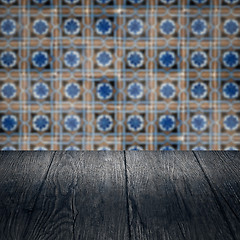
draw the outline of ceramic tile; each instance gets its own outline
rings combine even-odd
[[[4,150],[8,149],[31,150],[72,150],[76,149],[91,150],[129,150],[189,150],[193,149],[206,150],[240,149],[240,133],[239,129],[240,107],[239,87],[240,83],[240,33],[239,29],[240,15],[240,4],[239,0],[105,0],[28,0],[0,0],[0,116],[1,120],[0,137],[0,148]]]

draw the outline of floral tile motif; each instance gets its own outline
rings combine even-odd
[[[240,150],[240,25],[240,0],[91,0],[20,0],[0,0],[0,149],[5,150],[159,150]]]

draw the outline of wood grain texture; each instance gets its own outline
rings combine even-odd
[[[91,151],[81,152],[67,151],[65,152],[57,152],[54,159],[38,200],[27,231],[23,238],[27,240],[34,239],[45,239],[49,240],[56,239],[95,239],[99,240],[104,239],[128,239],[128,231],[126,203],[125,174],[123,152],[89,152]]]
[[[0,151],[0,240],[32,240],[79,239],[116,240],[151,239],[176,240],[181,239],[198,240],[235,240],[240,239],[240,189],[239,185],[240,173],[240,152],[222,152],[126,151],[26,151]]]
[[[36,201],[39,197],[43,185],[46,179],[54,154],[54,152],[45,152],[3,151],[0,154],[0,240],[11,240],[24,239],[23,234],[27,231],[29,222],[30,222],[32,213],[35,207]]]
[[[194,153],[201,168],[204,173],[209,184],[217,200],[219,206],[225,219],[231,230],[234,239],[240,239],[240,152],[236,151],[211,151],[205,152],[199,151]]]
[[[140,152],[130,151],[126,153],[126,160],[128,191],[130,234],[131,239],[169,239],[175,240],[180,239],[200,239],[204,240],[211,239],[221,240],[234,239],[232,232],[222,213],[214,194],[211,189],[207,180],[192,152],[166,152],[144,151]]]

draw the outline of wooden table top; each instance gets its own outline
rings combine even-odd
[[[158,240],[199,239],[235,240],[240,239],[240,151],[200,151],[196,152],[186,151],[1,151],[0,156],[0,239],[46,240],[57,239],[69,240],[74,239],[101,240],[130,239],[154,239]]]

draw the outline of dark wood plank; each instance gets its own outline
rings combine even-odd
[[[214,239],[219,240],[234,239],[228,224],[222,213],[217,201],[207,181],[192,152],[162,152],[148,151],[140,152],[134,151],[128,152],[127,150],[126,155],[127,177],[129,216],[131,239],[170,239],[174,240],[181,239],[195,239],[210,240]]]
[[[10,151],[2,151],[0,154],[0,240],[11,240],[24,239],[23,235],[27,228],[31,217],[31,213],[35,206],[36,200],[38,198],[47,175],[54,155],[54,152]]]
[[[42,190],[35,207],[28,230],[24,236],[24,240],[57,239],[89,239],[93,240],[110,239],[128,239],[128,228],[127,219],[125,179],[124,159],[123,152],[95,152],[87,151],[83,152],[68,151],[64,152],[57,152]]]
[[[235,238],[236,239],[240,239],[240,152],[236,151],[211,151],[205,152],[199,151],[193,153],[195,154],[199,164],[203,171],[208,181],[210,186],[218,201],[219,206],[221,207],[222,211],[226,218]]]

